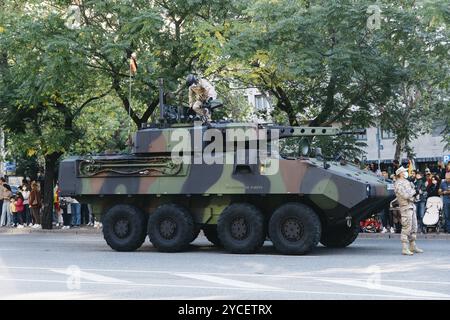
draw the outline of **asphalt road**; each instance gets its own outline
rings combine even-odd
[[[345,249],[330,249],[320,246],[309,256],[285,256],[277,254],[269,241],[260,253],[251,255],[232,255],[211,246],[203,236],[199,237],[188,252],[172,254],[158,252],[147,242],[139,251],[128,253],[114,252],[107,246],[99,234],[80,235],[59,233],[51,234],[14,234],[2,233],[0,237],[0,299],[202,299],[411,299],[450,299],[450,241],[434,239],[418,242],[426,252],[409,257],[400,255],[400,242],[395,239],[359,239],[351,246]]]

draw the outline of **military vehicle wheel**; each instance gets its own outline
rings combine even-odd
[[[144,243],[146,235],[146,218],[142,211],[135,207],[130,205],[116,205],[108,210],[102,219],[103,227],[103,232],[104,238],[109,246],[113,249],[119,251],[133,251],[139,248]]]
[[[203,231],[207,239],[213,244],[218,247],[222,247],[223,246],[218,236],[217,225],[206,225],[203,227]]]
[[[323,231],[320,242],[325,246],[332,248],[343,248],[348,246],[355,241],[359,234],[359,226],[353,224],[350,228],[345,225],[333,228],[328,229]]]
[[[218,238],[225,248],[227,250],[232,253],[255,253],[263,244],[265,239],[264,216],[255,206],[244,203],[236,203],[228,206],[220,215],[217,226]]]
[[[305,254],[312,250],[319,243],[321,232],[321,223],[319,218],[315,212],[309,207],[303,204],[297,203],[288,203],[279,207],[273,214],[269,222],[269,235],[276,249],[283,254]]]
[[[149,238],[152,243],[159,251],[168,252],[176,252],[181,251],[187,247],[192,240],[194,233],[194,222],[192,217],[188,211],[184,208],[175,204],[164,204],[160,206],[150,215],[148,223],[148,232]]]

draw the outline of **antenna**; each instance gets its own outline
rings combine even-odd
[[[158,80],[159,84],[159,100],[160,116],[159,120],[161,124],[162,123],[164,122],[164,80],[163,78],[159,78]]]

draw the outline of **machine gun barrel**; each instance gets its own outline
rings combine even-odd
[[[269,130],[278,130],[279,138],[296,137],[300,137],[305,136],[303,137],[324,136],[334,136],[350,134],[349,135],[361,134],[365,134],[366,130],[342,131],[341,129],[334,127],[319,127],[297,126],[287,126],[271,125],[266,127]]]
[[[275,125],[273,126],[268,126],[267,129],[270,130],[278,130],[279,138],[294,137],[299,137],[303,136],[307,137],[318,136],[333,136],[338,135],[340,130],[338,128],[328,127],[310,127],[304,126],[306,127],[294,126],[279,126]]]

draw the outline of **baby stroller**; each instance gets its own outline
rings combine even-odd
[[[428,229],[434,229],[438,234],[442,227],[443,219],[443,203],[441,198],[436,196],[427,198],[425,213],[422,221],[423,225],[423,231],[424,233],[428,232]]]
[[[360,230],[361,232],[370,233],[377,233],[381,231],[382,225],[379,219],[376,215],[372,215],[371,217],[365,220],[362,220],[360,223]]]

